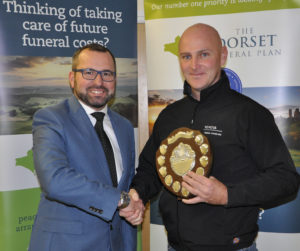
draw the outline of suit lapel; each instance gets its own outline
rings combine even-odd
[[[83,108],[80,104],[76,97],[72,96],[69,100],[70,112],[70,117],[74,125],[77,129],[78,133],[80,133],[83,138],[87,143],[86,147],[83,148],[83,152],[80,154],[85,154],[86,151],[94,151],[95,159],[91,160],[91,162],[87,163],[87,167],[91,167],[95,169],[94,171],[103,179],[103,173],[105,176],[105,180],[112,184],[108,166],[106,160],[99,163],[99,159],[105,160],[105,155],[101,144],[96,133],[92,124],[88,116]]]
[[[110,118],[113,129],[117,139],[121,154],[123,171],[122,174],[118,187],[122,187],[122,186],[124,182],[124,178],[126,180],[127,179],[128,169],[129,167],[127,166],[129,155],[127,154],[130,154],[128,150],[128,142],[126,141],[126,137],[123,136],[126,134],[126,133],[122,127],[122,123],[120,123],[119,119],[109,108],[108,110],[108,114]]]
[[[91,141],[94,141],[93,135],[94,136],[92,129],[92,125],[86,113],[76,98],[74,96],[69,99],[70,111],[70,117],[78,129],[78,131],[85,137],[89,137],[87,138]]]

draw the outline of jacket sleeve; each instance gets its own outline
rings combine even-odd
[[[66,134],[63,121],[50,109],[41,109],[35,115],[33,121],[33,149],[35,169],[39,180],[42,191],[49,200],[53,200],[69,206],[76,207],[91,214],[96,215],[106,220],[111,220],[115,212],[120,196],[120,191],[113,187],[102,183],[95,176],[93,179],[91,161],[84,166],[74,168],[70,163],[73,157],[72,163],[80,158],[77,156],[70,156],[67,144]],[[88,152],[82,149],[82,151],[77,153],[80,157]],[[78,140],[77,145],[81,145]],[[90,172],[89,176],[86,172]]]
[[[273,115],[267,109],[263,108],[255,109],[248,107],[244,113],[241,122],[247,125],[240,127],[244,134],[246,148],[253,162],[257,169],[256,174],[249,178],[240,182],[228,185],[228,207],[253,205],[266,206],[279,203],[287,198],[296,194],[298,190],[300,180],[292,159],[283,139],[275,123]]]

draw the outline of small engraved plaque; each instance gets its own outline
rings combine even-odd
[[[212,160],[212,152],[211,147],[206,136],[199,131],[183,127],[175,130],[164,140],[162,142],[156,153],[156,167],[160,178],[165,187],[171,192],[179,197],[187,198],[194,197],[185,188],[181,186],[183,176],[189,171],[193,171],[200,175],[208,176],[211,168]]]

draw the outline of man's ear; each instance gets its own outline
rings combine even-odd
[[[69,84],[72,90],[74,88],[75,78],[75,72],[71,71],[70,73],[69,71]]]
[[[221,66],[224,67],[226,63],[228,54],[228,51],[226,46],[223,46],[221,50]]]

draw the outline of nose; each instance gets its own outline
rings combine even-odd
[[[94,81],[98,84],[102,85],[103,83],[103,81],[100,73],[98,73]]]
[[[199,60],[197,56],[193,56],[191,60],[191,67],[192,69],[196,69],[199,63]]]

